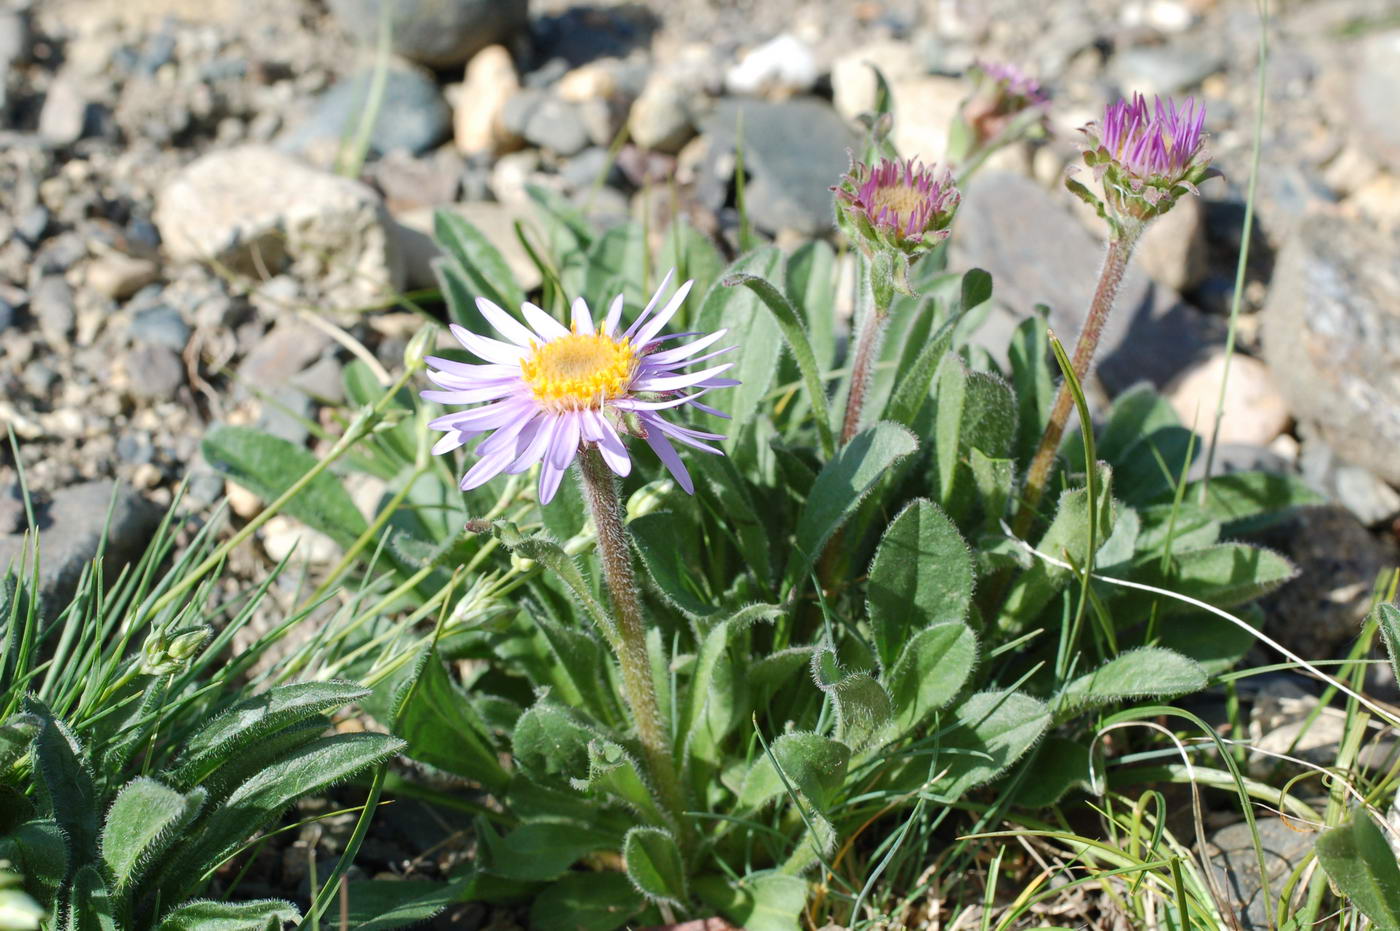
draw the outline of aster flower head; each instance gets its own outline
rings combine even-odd
[[[991,144],[1005,144],[1025,135],[1044,132],[1049,98],[1039,82],[1011,64],[995,62],[978,62],[969,72],[973,82],[973,92],[960,108],[961,131],[967,136],[962,148],[970,149]]]
[[[1101,203],[1076,182],[1070,184],[1071,189],[1100,209],[1111,222],[1146,221],[1167,211],[1183,193],[1199,194],[1197,184],[1216,173],[1210,166],[1203,139],[1205,108],[1190,97],[1182,107],[1172,100],[1154,97],[1151,103],[1139,93],[1130,100],[1120,100],[1107,106],[1101,123],[1091,123],[1083,129],[1089,141],[1083,153],[1084,161],[1103,184],[1106,203]]]
[[[950,235],[949,227],[960,199],[950,171],[936,165],[926,166],[912,158],[904,161],[882,159],[873,166],[858,162],[852,158],[850,167],[834,190],[839,225],[866,252],[895,252],[909,259],[931,250]]]
[[[470,407],[434,419],[428,426],[445,432],[432,451],[442,455],[488,433],[473,449],[476,459],[459,483],[467,491],[503,473],[516,474],[540,463],[539,501],[551,501],[564,474],[582,447],[596,447],[611,470],[621,477],[630,473],[631,461],[623,436],[644,438],[683,489],[693,494],[693,482],[671,441],[717,455],[722,451],[706,441],[724,438],[667,421],[665,411],[686,406],[723,418],[727,415],[696,400],[711,389],[736,386],[739,382],[719,376],[734,363],[722,363],[684,371],[733,350],[733,346],[705,352],[726,333],[660,335],[691,289],[692,282],[684,282],[664,304],[660,302],[673,277],[669,273],[648,304],[625,331],[619,331],[624,299],[618,295],[597,323],[583,298],[574,299],[569,327],[528,301],[520,306],[524,323],[483,297],[475,301],[482,315],[504,340],[483,336],[453,324],[451,330],[463,347],[486,364],[469,364],[428,356],[428,376],[443,389],[420,392],[425,400]],[[674,344],[685,336],[700,336],[687,344]]]

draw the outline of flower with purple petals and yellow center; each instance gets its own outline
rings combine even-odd
[[[873,166],[852,161],[847,173],[834,189],[839,222],[844,230],[864,249],[894,250],[910,257],[932,249],[948,237],[950,224],[960,199],[949,169],[924,165],[912,158],[905,161],[883,159]]]
[[[1107,106],[1102,121],[1083,127],[1089,142],[1084,151],[1084,161],[1102,183],[1110,219],[1145,221],[1166,212],[1183,193],[1199,194],[1197,184],[1214,174],[1204,149],[1205,108],[1190,97],[1182,107],[1169,99],[1154,98],[1151,103],[1138,93],[1130,100],[1120,100]],[[1102,209],[1096,198],[1086,196],[1084,186],[1074,182],[1069,186],[1079,195]]]
[[[474,450],[476,460],[460,482],[463,490],[474,488],[501,474],[515,474],[540,464],[539,499],[543,504],[552,499],[565,472],[581,448],[596,447],[611,470],[622,477],[630,473],[631,461],[622,437],[632,433],[644,439],[684,489],[693,493],[693,483],[671,441],[716,454],[722,451],[704,441],[723,439],[722,435],[698,431],[667,421],[661,412],[685,405],[722,418],[727,415],[696,400],[711,389],[736,386],[739,382],[719,376],[733,364],[723,363],[688,372],[683,370],[733,350],[733,346],[702,353],[725,335],[723,330],[665,349],[662,345],[693,334],[659,335],[689,293],[692,283],[686,282],[657,310],[671,279],[669,273],[646,307],[626,331],[618,332],[624,301],[620,294],[597,326],[584,299],[575,299],[568,328],[533,303],[521,304],[525,324],[483,297],[475,301],[482,315],[505,341],[482,336],[455,324],[450,329],[463,347],[486,364],[475,365],[429,356],[429,377],[443,389],[420,392],[427,401],[474,406],[436,418],[429,426],[444,432],[432,452],[444,454],[486,433]]]

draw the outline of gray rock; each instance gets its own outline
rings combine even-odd
[[[38,360],[31,360],[23,369],[21,375],[21,382],[30,395],[36,398],[47,398],[51,389],[58,378],[58,374],[52,367]]]
[[[330,346],[331,338],[322,330],[293,318],[279,323],[266,333],[248,353],[239,367],[235,397],[240,399],[252,396],[255,391],[274,391],[290,384],[292,379],[325,351]]]
[[[158,191],[153,219],[169,256],[176,261],[216,261],[252,275],[289,271],[317,294],[303,300],[317,300],[333,307],[363,307],[401,289],[403,269],[388,232],[389,216],[376,194],[361,183],[313,168],[284,153],[258,145],[211,152],[186,166]]]
[[[3,333],[12,324],[15,313],[15,307],[6,299],[0,296],[0,333]]]
[[[623,184],[624,178],[615,158],[603,147],[592,147],[571,158],[561,166],[560,175],[571,189],[580,190],[590,189],[602,179],[603,184],[615,186]]]
[[[140,555],[159,520],[160,511],[129,488],[116,486],[112,480],[99,480],[54,491],[48,503],[36,502],[36,519],[41,540],[40,599],[43,613],[52,618],[71,596],[87,564],[96,556],[106,527],[106,541],[103,569],[110,580],[122,567]],[[0,536],[0,571],[11,565],[18,567],[24,554],[24,539],[21,532]],[[110,523],[108,519],[109,504],[112,508]]]
[[[417,68],[399,66],[387,69],[381,103],[369,140],[370,155],[381,155],[397,148],[404,148],[416,155],[428,151],[452,134],[452,113],[431,75]],[[346,137],[354,134],[368,102],[373,80],[373,69],[364,69],[342,80],[318,98],[309,116],[285,132],[278,145],[286,151],[301,152],[320,146],[336,146]]]
[[[964,193],[952,239],[954,268],[982,267],[993,276],[995,301],[1023,317],[1040,302],[1050,306],[1052,327],[1071,346],[1081,328],[1103,260],[1103,246],[1042,187],[1019,175],[992,173],[979,176]],[[1177,293],[1153,282],[1134,265],[1129,268],[1097,351],[1097,374],[1113,394],[1144,379],[1160,387],[1203,355],[1220,326],[1183,301]]]
[[[1396,561],[1395,548],[1376,539],[1351,513],[1341,507],[1326,505],[1300,509],[1295,515],[1259,534],[1259,541],[1278,550],[1295,564],[1299,575],[1276,592],[1260,601],[1265,617],[1265,628],[1275,639],[1299,655],[1310,658],[1330,658],[1354,639],[1369,608],[1374,581]]]
[[[71,336],[75,325],[72,289],[60,275],[49,275],[42,278],[30,293],[30,311],[36,319],[43,337],[52,345],[65,345]]]
[[[1338,505],[1348,510],[1366,526],[1374,526],[1386,522],[1400,513],[1400,494],[1368,470],[1341,460],[1318,434],[1315,428],[1305,424],[1299,430],[1303,442],[1299,459],[1299,467],[1305,481]]]
[[[14,233],[32,247],[38,245],[49,228],[51,220],[50,212],[44,206],[36,204],[15,219]]]
[[[29,58],[32,39],[29,10],[21,9],[0,9],[0,73],[7,71],[11,65],[25,63]]]
[[[1280,894],[1289,875],[1306,857],[1312,849],[1316,835],[1288,824],[1278,817],[1257,817],[1255,822],[1264,856],[1266,876],[1259,876],[1259,862],[1249,824],[1241,822],[1216,831],[1208,838],[1210,867],[1239,919],[1242,931],[1263,931],[1274,926],[1269,916],[1269,910]]]
[[[633,104],[628,121],[629,130],[632,140],[641,147],[669,153],[677,153],[696,133],[691,117],[689,95],[680,83],[659,75],[649,82],[642,94]]]
[[[178,311],[169,305],[162,304],[135,312],[128,330],[128,336],[134,341],[154,345],[163,346],[176,352],[183,351],[188,341],[191,330]]]
[[[571,156],[581,151],[590,144],[588,130],[577,105],[561,99],[548,92],[537,90],[526,90],[508,100],[502,112],[502,120],[507,130],[520,136],[533,145],[548,149],[560,155]]]
[[[151,461],[155,452],[154,446],[149,435],[144,433],[124,433],[116,442],[116,453],[122,462],[133,465],[140,465]]]
[[[751,176],[745,188],[746,206],[752,223],[767,231],[793,230],[806,235],[819,235],[829,231],[835,222],[830,189],[848,165],[847,150],[858,142],[842,118],[824,101],[813,98],[800,98],[780,103],[733,99],[722,100],[702,123],[703,132],[712,137],[711,164],[735,151],[736,129],[742,120],[744,166]]]
[[[1314,424],[1325,441],[1352,461],[1392,483],[1400,483],[1400,340],[1400,244],[1358,222],[1326,213],[1310,216],[1277,256],[1274,277],[1263,313],[1262,334],[1265,357],[1297,419]]]
[[[1197,87],[1206,77],[1223,69],[1225,65],[1225,57],[1220,51],[1206,49],[1195,43],[1188,45],[1179,44],[1171,45],[1136,46],[1120,51],[1114,58],[1114,70],[1125,92],[1137,91],[1152,94],[1167,95]]]
[[[179,356],[167,346],[143,344],[134,347],[125,354],[124,361],[131,395],[138,399],[152,401],[169,400],[185,381],[185,368]]]
[[[460,65],[482,48],[495,43],[505,43],[527,24],[528,0],[392,0],[390,26],[394,51],[409,59],[438,68]],[[329,0],[329,7],[352,34],[371,45],[377,40],[383,0]]]
[[[1359,140],[1372,156],[1385,164],[1393,171],[1400,171],[1400,127],[1395,120],[1396,88],[1400,86],[1400,30],[1391,30],[1374,34],[1361,41],[1357,53],[1349,58],[1350,95],[1348,101],[1353,118],[1351,125],[1357,132]]]
[[[39,115],[38,130],[40,138],[46,143],[58,147],[71,145],[83,137],[88,123],[89,103],[76,81],[61,75],[51,83],[45,96],[43,105]]]

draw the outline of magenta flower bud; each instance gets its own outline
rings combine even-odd
[[[1022,123],[1021,131],[1043,130],[1049,99],[1039,82],[1013,65],[1004,63],[980,62],[969,71],[974,83],[973,93],[963,105],[960,114],[970,130],[977,147],[1000,139],[1016,117],[1028,111],[1037,111]]]
[[[1107,106],[1102,123],[1091,123],[1083,129],[1090,142],[1083,152],[1084,161],[1103,184],[1106,203],[1100,202],[1081,184],[1070,179],[1069,186],[1077,195],[1095,205],[1111,222],[1145,221],[1166,212],[1183,193],[1199,194],[1197,183],[1217,173],[1210,167],[1203,141],[1205,108],[1190,98],[1181,108],[1173,101],[1154,98],[1151,107],[1145,97],[1135,94],[1131,101],[1121,100]]]
[[[864,251],[896,252],[908,259],[931,250],[949,236],[948,228],[961,198],[948,168],[926,166],[912,158],[903,162],[883,159],[873,167],[853,160],[847,173],[835,188],[838,224]]]

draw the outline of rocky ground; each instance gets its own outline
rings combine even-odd
[[[990,334],[1044,301],[1061,331],[1072,333],[1095,280],[1100,230],[1059,185],[1082,125],[1115,96],[1135,90],[1205,98],[1212,149],[1224,174],[1150,231],[1102,354],[1102,385],[1112,393],[1145,376],[1166,389],[1184,420],[1207,426],[1215,401],[1243,221],[1256,100],[1257,6],[1244,0],[976,0],[771,2],[724,0],[571,5],[563,0],[397,2],[394,61],[358,179],[340,173],[370,79],[379,18],[372,0],[0,0],[0,420],[14,431],[30,486],[40,494],[51,572],[88,555],[114,479],[121,502],[115,532],[139,542],[182,478],[196,509],[223,495],[224,483],[199,460],[199,437],[214,422],[255,423],[300,443],[341,397],[340,367],[357,353],[393,367],[417,321],[392,305],[401,291],[432,287],[431,209],[450,204],[495,238],[527,283],[533,276],[509,229],[530,211],[525,185],[553,187],[605,222],[670,207],[669,190],[697,226],[732,246],[738,222],[730,186],[741,110],[751,221],[781,245],[832,234],[829,187],[844,169],[857,115],[873,102],[872,60],[890,79],[901,151],[936,159],[974,60],[1011,61],[1039,78],[1055,97],[1048,140],[1001,153],[965,194],[952,262],[991,270],[999,304]],[[1271,610],[1271,624],[1309,656],[1334,652],[1354,635],[1377,571],[1396,562],[1392,524],[1400,508],[1400,130],[1392,115],[1400,76],[1400,8],[1391,0],[1315,0],[1274,11],[1255,233],[1222,435],[1224,466],[1297,471],[1333,501],[1279,536],[1304,573]],[[8,446],[0,457],[0,563],[17,551],[23,513],[14,503],[15,465]],[[291,526],[271,527],[261,539],[268,552],[284,552]],[[614,164],[607,151],[625,128],[628,138]]]

